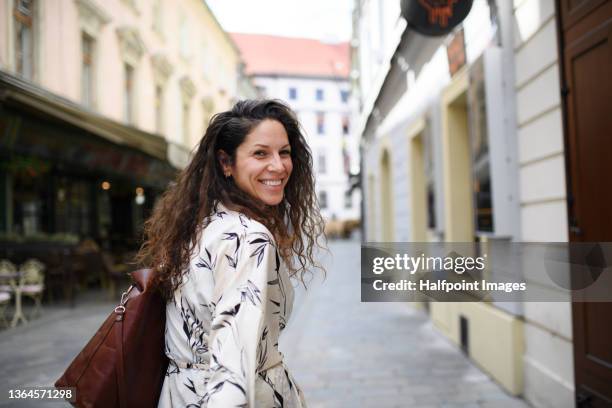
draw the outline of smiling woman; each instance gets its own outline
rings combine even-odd
[[[218,153],[226,177],[233,177],[238,188],[255,198],[271,206],[279,204],[282,200],[284,195],[284,189],[287,184],[293,168],[291,153],[291,148],[286,130],[278,120],[266,119],[259,124],[248,134],[243,142],[236,150],[236,157],[234,161],[221,149]]]
[[[191,162],[157,204],[152,216],[145,224],[145,242],[138,255],[139,262],[154,266],[156,285],[168,301],[166,311],[166,354],[170,360],[159,402],[160,407],[191,406],[195,407],[266,406],[305,407],[304,396],[288,370],[278,349],[278,337],[286,325],[292,311],[293,291],[290,277],[301,279],[307,270],[320,267],[314,260],[313,252],[323,231],[323,224],[315,197],[311,154],[294,113],[283,103],[274,100],[240,101],[231,110],[214,116]]]

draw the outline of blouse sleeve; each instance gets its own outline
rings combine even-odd
[[[278,267],[279,260],[274,243],[268,232],[250,232],[243,235],[232,233],[225,233],[223,238],[226,242],[223,250],[219,255],[223,261],[218,263],[215,280],[215,291],[213,298],[218,300],[213,313],[209,338],[210,356],[210,376],[206,388],[209,408],[225,407],[254,407],[255,381],[258,370],[258,345],[267,331],[265,327],[265,311],[267,300],[269,275]]]

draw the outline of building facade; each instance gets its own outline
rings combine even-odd
[[[360,100],[360,110],[355,120],[363,151],[364,215],[367,241],[452,242],[558,242],[609,241],[612,223],[601,205],[612,203],[607,192],[598,198],[591,186],[610,164],[602,151],[610,152],[610,115],[597,107],[610,83],[603,70],[612,68],[608,31],[611,3],[596,1],[574,2],[546,0],[474,1],[469,15],[450,34],[432,38],[414,31],[401,16],[400,1],[357,0],[354,13],[353,61],[357,74],[354,84]],[[565,293],[566,302],[430,303],[428,310],[435,325],[510,393],[521,396],[535,407],[566,407],[612,400],[609,346],[612,334],[603,328],[612,309],[602,304],[576,303]],[[545,291],[559,291],[554,285],[546,285]],[[471,343],[463,344],[465,332]]]
[[[169,1],[165,0],[61,0],[52,2],[36,0],[5,0],[0,5],[0,76],[2,96],[0,100],[0,127],[4,135],[0,143],[2,160],[1,191],[2,220],[0,230],[10,235],[70,234],[102,241],[127,240],[133,244],[156,197],[188,162],[191,150],[200,139],[210,116],[217,111],[228,109],[238,98],[254,93],[254,87],[242,73],[242,62],[235,44],[221,28],[205,2],[196,0]]]
[[[275,98],[285,101],[297,114],[312,152],[316,177],[316,189],[323,216],[327,220],[357,220],[359,216],[359,192],[350,192],[349,180],[350,174],[357,174],[359,169],[358,148],[351,121],[352,106],[350,96],[348,44],[326,44],[316,40],[288,38],[253,34],[232,34],[246,62],[246,72],[251,76],[262,97]]]

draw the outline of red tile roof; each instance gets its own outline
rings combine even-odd
[[[246,65],[246,74],[263,75],[267,74],[282,75],[314,76],[321,77],[348,77],[350,68],[350,56],[349,43],[328,44],[315,39],[294,38],[255,34],[247,34],[231,33],[230,35],[240,50]]]

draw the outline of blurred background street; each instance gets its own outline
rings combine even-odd
[[[552,281],[534,281],[543,292],[554,294],[558,302],[460,302],[360,303],[360,243],[470,243],[475,244],[612,242],[612,188],[607,180],[612,172],[612,116],[608,99],[612,90],[612,1],[592,0],[309,0],[1,0],[0,9],[0,383],[6,386],[50,385],[118,301],[142,238],[143,225],[159,197],[188,163],[213,114],[230,109],[239,99],[280,98],[296,112],[312,155],[316,194],[330,242],[329,277],[323,285],[316,277],[307,293],[298,292],[294,316],[280,344],[312,407],[500,407],[571,408],[612,406],[612,303],[581,302]]]

